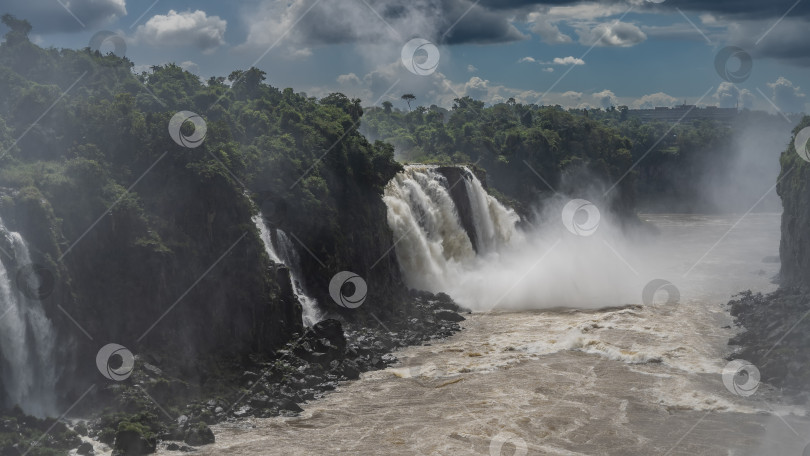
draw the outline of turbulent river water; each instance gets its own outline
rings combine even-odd
[[[397,352],[400,363],[385,370],[366,373],[359,380],[346,383],[325,398],[305,405],[301,416],[258,419],[214,425],[217,443],[201,448],[201,455],[293,455],[338,454],[381,455],[528,455],[801,455],[810,437],[810,422],[801,408],[789,405],[774,389],[762,384],[749,398],[731,393],[723,384],[721,373],[734,349],[726,344],[734,332],[725,304],[732,295],[746,288],[766,292],[775,289],[770,279],[778,273],[778,263],[762,259],[778,254],[779,222],[778,214],[750,214],[739,222],[739,216],[651,215],[641,217],[660,228],[661,234],[630,254],[617,250],[614,268],[625,268],[642,277],[648,272],[640,267],[655,259],[655,272],[678,285],[680,302],[641,306],[641,296],[623,306],[604,309],[553,308],[553,302],[538,303],[539,310],[475,312],[462,324],[464,330],[452,338]]]

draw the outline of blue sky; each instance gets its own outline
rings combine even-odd
[[[204,79],[254,65],[267,72],[269,84],[321,96],[337,90],[362,99],[364,105],[378,104],[387,98],[399,105],[401,93],[415,93],[418,104],[451,106],[453,98],[466,94],[492,103],[513,97],[522,102],[565,105],[571,107],[626,105],[633,107],[669,106],[683,102],[793,112],[810,111],[807,94],[810,89],[810,6],[794,0],[615,0],[599,2],[572,0],[444,0],[250,0],[241,2],[166,0],[6,0],[0,9],[32,22],[32,40],[43,47],[83,48],[98,31],[113,31],[127,42],[126,54],[141,72],[156,64],[175,62]],[[403,45],[416,37],[431,43],[415,56],[417,67],[432,52],[438,57],[438,64],[421,75],[408,70],[402,55]],[[722,76],[715,66],[716,55],[729,45],[742,50],[729,60]],[[746,57],[751,56],[751,71],[734,83],[730,79]],[[108,41],[101,50],[113,50]]]

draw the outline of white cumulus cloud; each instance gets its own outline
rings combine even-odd
[[[618,102],[616,95],[610,90],[605,90],[593,94],[592,96],[599,106],[603,108],[607,108],[611,106],[617,106]]]
[[[621,22],[616,22],[612,23],[602,23],[593,27],[581,26],[576,31],[580,39],[580,44],[591,46],[631,47],[645,41],[648,37],[641,29],[631,23]]]
[[[743,108],[750,108],[753,106],[754,96],[752,92],[747,89],[739,89],[735,84],[728,82],[722,82],[713,96],[719,107],[728,108],[738,107]]]
[[[171,10],[165,15],[156,15],[150,18],[145,24],[138,26],[134,37],[138,41],[157,46],[193,46],[209,53],[225,43],[224,36],[227,25],[227,21],[217,16],[208,16],[205,11],[200,10],[181,12]]]
[[[553,63],[559,65],[584,65],[585,61],[579,58],[576,58],[572,56],[561,58],[558,57],[553,59]]]
[[[783,77],[779,77],[775,82],[766,84],[773,90],[773,101],[782,112],[793,113],[803,112],[805,109],[806,96],[801,90],[799,86],[795,86],[791,81]]]
[[[633,108],[642,109],[652,109],[656,107],[674,107],[679,101],[677,98],[662,92],[657,93],[645,95],[634,101],[630,104]]]

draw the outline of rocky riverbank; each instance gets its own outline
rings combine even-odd
[[[199,373],[199,382],[182,381],[171,360],[152,355],[137,356],[134,372],[127,381],[102,386],[98,395],[106,410],[70,428],[53,420],[38,420],[19,413],[0,419],[0,438],[15,456],[25,451],[49,426],[56,425],[44,440],[29,453],[34,456],[62,454],[71,449],[77,449],[76,454],[94,454],[92,447],[102,449],[105,444],[117,455],[136,455],[152,453],[160,446],[169,450],[192,451],[195,447],[213,442],[215,437],[208,426],[215,423],[253,417],[291,416],[299,413],[308,401],[316,400],[337,387],[340,382],[357,379],[362,372],[385,368],[397,360],[391,351],[406,346],[427,343],[432,339],[447,337],[460,330],[461,310],[448,295],[411,291],[412,304],[389,320],[366,326],[341,319],[326,319],[309,329],[270,357],[253,360],[249,363],[217,364],[217,369]]]
[[[808,295],[795,288],[781,288],[775,292],[767,295],[749,291],[743,292],[730,302],[730,311],[737,324],[745,330],[729,341],[729,344],[739,346],[740,350],[733,355],[734,359],[740,358],[750,362],[756,366],[761,376],[761,381],[780,388],[785,392],[805,402],[810,401],[807,385],[807,379],[810,374],[810,353],[806,350],[810,343],[810,320],[804,318],[810,310],[810,301]]]

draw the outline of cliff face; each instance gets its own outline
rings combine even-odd
[[[810,165],[797,154],[793,143],[798,132],[810,125],[810,117],[806,117],[795,130],[790,144],[781,157],[781,170],[777,190],[784,207],[782,216],[780,249],[781,267],[779,290],[766,296],[745,292],[729,303],[736,323],[745,329],[728,343],[740,347],[740,351],[735,356],[753,363],[759,370],[763,381],[783,388],[787,391],[808,398],[807,378],[810,374],[810,357],[807,348],[810,343],[810,319],[805,318],[810,310],[810,259],[807,255],[810,251],[810,195],[808,185],[810,177]]]
[[[777,192],[781,198],[784,210],[782,216],[780,250],[781,263],[782,267],[780,277],[782,286],[799,288],[805,291],[810,291],[810,228],[810,181],[810,164],[804,160],[797,154],[793,139],[788,148],[781,156],[781,171],[777,188]],[[810,118],[806,118],[794,131],[794,140],[797,133],[804,128],[810,126]]]
[[[60,389],[67,399],[86,388],[87,381],[97,380],[98,372],[89,368],[100,347],[109,343],[121,344],[137,355],[159,356],[191,382],[199,381],[208,360],[221,356],[243,361],[251,353],[268,354],[302,330],[300,309],[290,287],[286,270],[273,271],[251,220],[252,206],[245,196],[226,179],[208,179],[166,164],[150,178],[151,187],[141,190],[136,201],[119,204],[93,226],[92,221],[105,211],[103,204],[84,209],[76,205],[93,197],[79,192],[51,195],[49,200],[31,188],[13,192],[0,210],[10,230],[20,232],[31,247],[33,263],[41,265],[54,276],[54,290],[43,297],[44,308],[56,327],[59,350],[58,363],[62,372]],[[160,198],[160,194],[176,195],[173,199]]]
[[[353,129],[362,114],[359,102],[336,93],[319,100],[263,84],[264,73],[254,68],[229,87],[214,78],[207,84],[175,65],[158,66],[138,81],[131,71],[131,61],[87,50],[51,52],[20,40],[0,44],[0,104],[0,214],[9,229],[20,233],[32,250],[32,261],[48,269],[56,284],[42,303],[58,331],[63,398],[68,404],[101,377],[93,362],[101,346],[118,343],[144,359],[162,359],[162,368],[186,382],[202,384],[216,370],[213,358],[238,364],[249,359],[265,359],[302,333],[301,308],[289,287],[289,271],[273,268],[252,219],[258,206],[275,206],[275,211],[262,207],[268,219],[295,239],[307,288],[327,310],[361,322],[394,314],[407,302],[381,197],[384,186],[400,169],[388,144],[371,144]],[[331,277],[345,269],[361,276],[368,284],[368,299],[358,310],[338,307],[328,294]],[[186,110],[196,112],[207,125],[204,140],[192,149],[175,138],[195,132],[187,122],[171,135],[173,114]],[[25,63],[32,58],[56,72],[38,72]],[[161,104],[144,92],[143,85],[159,96]],[[38,118],[53,103],[49,116]]]
[[[445,177],[450,187],[449,192],[451,197],[458,212],[459,218],[463,227],[471,241],[473,247],[477,252],[479,249],[479,242],[475,228],[475,223],[467,187],[462,180],[471,178],[465,169],[459,166],[444,166],[437,168],[437,171]],[[485,185],[486,177],[482,172],[478,179]]]

